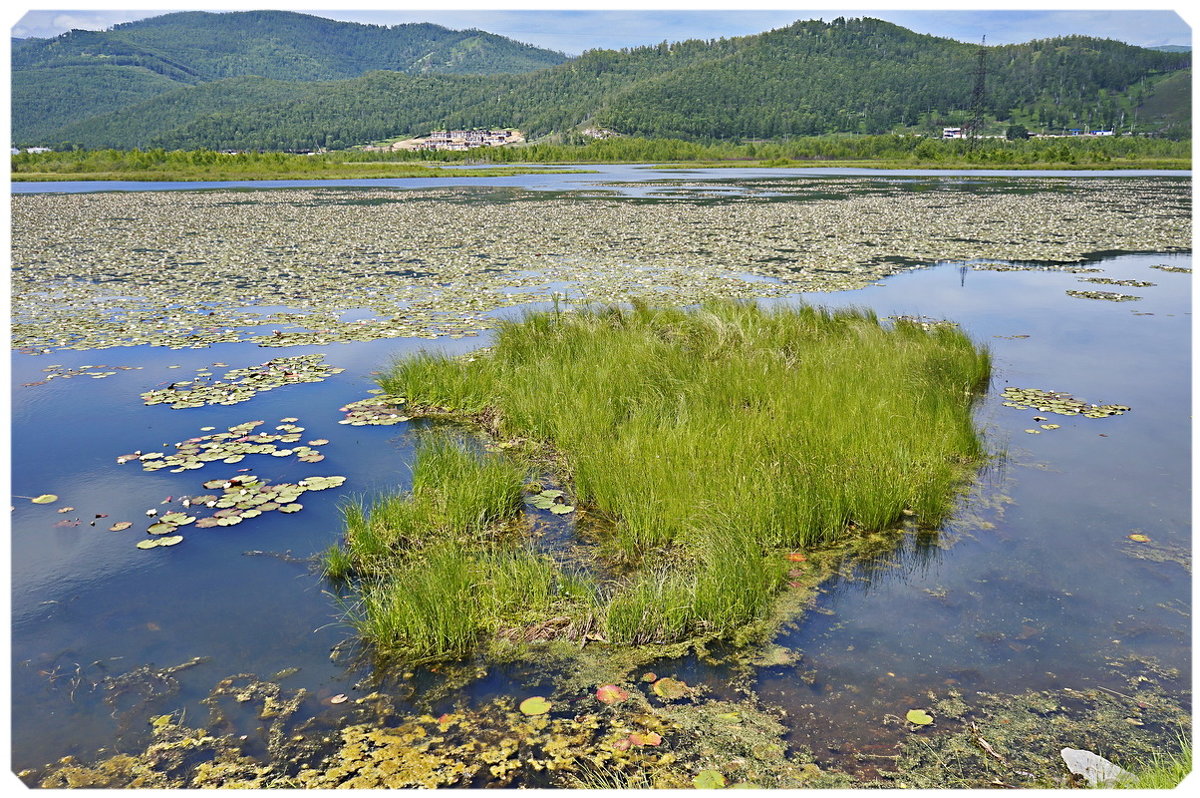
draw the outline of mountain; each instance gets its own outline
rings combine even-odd
[[[173,14],[113,28],[123,38],[62,37],[14,54],[14,141],[95,147],[280,149],[337,148],[448,127],[518,127],[531,136],[567,134],[584,126],[606,127],[625,134],[703,139],[767,138],[842,132],[876,133],[899,129],[933,130],[968,119],[980,47],[922,34],[873,18],[806,21],[752,36],[587,52],[578,57],[525,73],[457,74],[429,67],[449,61],[445,53],[408,61],[375,45],[402,27],[484,38],[491,34],[445,31],[434,26],[357,26],[282,12],[247,12],[243,15],[195,13]],[[984,49],[986,74],[985,111],[996,123],[1015,121],[1030,127],[1112,127],[1121,123],[1188,136],[1181,109],[1189,109],[1190,54],[1158,51],[1090,37],[1070,36]],[[226,43],[212,37],[237,17],[243,28]],[[124,81],[103,74],[102,66],[123,71]],[[160,26],[176,32],[164,39]]]
[[[383,26],[341,22],[293,12],[255,11],[226,13],[180,12],[121,24],[102,32],[74,30],[51,39],[14,39],[12,53],[13,141],[46,141],[51,131],[115,108],[129,108],[177,89],[251,75],[273,80],[310,82],[353,78],[377,69],[417,74],[487,74],[531,71],[566,61],[564,54],[534,47],[479,30],[453,31],[430,23]]]
[[[1148,49],[1164,52],[1178,53],[1191,52],[1191,47],[1183,45],[1161,45],[1147,48]]]

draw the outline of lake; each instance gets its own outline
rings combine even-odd
[[[609,300],[636,286],[679,302],[717,282],[726,296],[871,308],[879,315],[951,320],[994,353],[993,387],[977,412],[992,458],[943,530],[901,532],[893,549],[844,565],[809,608],[773,640],[793,655],[740,674],[693,655],[656,666],[731,702],[749,690],[783,719],[786,744],[809,752],[821,768],[877,779],[911,731],[887,719],[953,692],[969,704],[974,697],[1092,688],[1128,694],[1141,678],[1190,707],[1191,261],[1185,180],[1179,174],[918,173],[839,170],[828,178],[802,170],[654,171],[598,166],[599,174],[483,179],[464,195],[436,180],[306,182],[303,186],[114,184],[14,184],[14,351],[12,355],[12,765],[35,770],[69,755],[84,761],[144,748],[156,716],[203,725],[214,684],[243,673],[304,693],[295,716],[326,730],[346,721],[371,689],[391,690],[398,706],[436,714],[554,687],[553,676],[522,666],[481,666],[475,678],[436,672],[380,676],[356,653],[336,590],[310,560],[341,538],[341,506],[351,499],[409,487],[416,421],[386,426],[340,424],[347,404],[369,398],[373,372],[424,347],[462,354],[488,344],[490,320],[544,305],[552,293]],[[304,494],[298,513],[266,513],[236,525],[184,530],[182,545],[138,550],[150,510],[164,514],[243,468],[281,484],[319,475],[344,475],[344,485]],[[253,421],[275,436],[298,434],[323,460],[247,454],[242,461],[148,471],[127,453],[173,452],[177,444]],[[264,371],[269,360],[307,355],[339,370],[318,381],[281,385],[234,404],[144,405],[141,393],[219,382],[231,368]],[[1130,412],[1096,419],[1013,406],[1005,387],[1064,392],[1093,405],[1128,405]],[[929,233],[943,203],[967,214],[987,202],[1014,215],[974,236]],[[391,212],[421,219],[434,209],[448,220],[398,236]],[[822,277],[800,250],[817,247],[846,263]],[[388,318],[388,301],[408,310],[404,325],[376,336],[361,331]],[[255,736],[260,720],[229,710],[219,728]],[[1138,733],[1170,739],[1169,723],[1133,718]],[[169,215],[166,189],[187,191],[178,220]],[[1115,209],[1081,196],[1098,180]],[[462,253],[429,254],[440,241],[465,241]],[[370,278],[389,263],[388,296]],[[1140,203],[1159,209],[1116,227]],[[267,232],[256,213],[291,221]],[[662,256],[652,264],[633,261],[642,246]],[[332,231],[320,222],[345,219],[357,225]],[[121,280],[101,285],[106,269]]]

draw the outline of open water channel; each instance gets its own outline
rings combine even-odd
[[[398,338],[265,349],[249,341],[182,350],[150,345],[12,354],[11,689],[13,770],[37,769],[70,754],[84,760],[145,745],[150,718],[167,713],[200,724],[209,710],[199,702],[226,676],[249,673],[307,693],[300,714],[334,724],[343,706],[329,699],[370,690],[369,666],[351,656],[338,602],[309,558],[341,538],[339,507],[351,498],[408,487],[415,421],[391,426],[339,425],[345,404],[368,397],[373,372],[395,357],[429,347],[460,353],[488,344],[487,332],[477,337],[431,340]],[[819,764],[869,776],[886,769],[904,730],[886,720],[951,689],[965,696],[1097,687],[1128,693],[1131,675],[1151,668],[1161,686],[1190,704],[1190,410],[1191,254],[1176,251],[1107,253],[1070,265],[1099,271],[997,270],[966,258],[897,274],[857,290],[775,296],[763,301],[870,307],[880,315],[951,319],[994,353],[994,385],[977,412],[993,459],[943,531],[901,536],[896,549],[848,567],[824,586],[814,606],[774,640],[792,653],[785,663],[757,667],[751,685],[763,703],[785,712],[788,743],[810,749]],[[319,474],[347,477],[341,487],[305,494],[297,514],[266,513],[241,524],[186,531],[183,545],[139,551],[148,509],[176,510],[181,496],[209,493],[199,483],[246,468],[277,483]],[[608,166],[598,175],[488,179],[488,185],[635,197],[746,197],[746,179],[764,196],[764,178],[785,186],[795,171],[756,170],[674,173]],[[305,440],[324,439],[319,465],[253,455],[237,466],[214,462],[198,470],[143,472],[138,461],[117,463],[123,452],[171,451],[176,442],[257,419],[269,430],[294,418]],[[323,380],[259,393],[246,403],[180,409],[143,405],[139,394],[212,372],[315,352],[343,371]],[[1004,406],[1008,386],[1065,392],[1092,404],[1125,404],[1130,412],[1098,419]],[[440,700],[436,712],[501,694],[521,695],[524,671],[496,668]],[[686,659],[660,667],[721,696],[728,680],[721,668]],[[883,180],[977,181],[980,173],[921,175],[887,172]],[[1082,289],[1136,294],[1137,301],[1106,301],[1067,294]],[[84,190],[82,184],[14,185],[14,194]],[[91,184],[88,191],[206,187]],[[1081,282],[1092,277],[1153,283],[1135,288]],[[371,181],[402,192],[434,181]],[[44,493],[59,497],[46,505],[28,501]],[[133,521],[132,530],[109,531],[117,521]],[[639,179],[679,182],[639,188]]]

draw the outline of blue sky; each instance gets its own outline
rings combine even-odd
[[[1191,30],[1180,14],[1170,10],[1134,10],[1111,7],[1097,0],[1087,4],[1057,1],[1058,10],[1021,9],[1017,3],[998,4],[996,10],[972,10],[964,3],[912,2],[928,10],[907,10],[882,2],[856,7],[826,8],[760,3],[747,10],[728,10],[696,3],[656,2],[657,10],[631,10],[591,3],[588,10],[572,9],[567,3],[524,2],[521,10],[503,9],[503,3],[492,3],[489,10],[478,10],[478,1],[459,11],[450,1],[437,3],[438,10],[397,10],[401,3],[385,8],[371,2],[351,2],[357,10],[330,10],[283,4],[250,7],[284,8],[334,19],[385,25],[425,21],[456,29],[474,27],[573,55],[592,48],[615,48],[694,38],[714,38],[754,34],[801,19],[870,16],[885,19],[916,31],[976,43],[986,34],[988,44],[1005,44],[1074,33],[1111,38],[1139,45],[1191,44]],[[200,2],[164,8],[119,11],[77,4],[76,10],[33,10],[11,21],[14,36],[54,36],[72,27],[99,30],[116,23],[181,10],[245,10]]]

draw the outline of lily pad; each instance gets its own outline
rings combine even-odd
[[[139,541],[135,546],[140,549],[148,549],[157,547],[159,544],[161,539],[146,539]]]
[[[1140,533],[1134,533],[1127,536],[1130,540],[1143,543],[1150,542],[1152,539],[1148,536],[1144,534]]]
[[[132,522],[124,521],[114,523],[112,526],[108,527],[110,531],[122,531],[129,528],[133,526]]]
[[[654,682],[651,689],[658,696],[667,700],[676,700],[682,698],[691,694],[691,689],[685,682],[669,677],[663,677]]]
[[[44,494],[33,498],[29,501],[36,504],[47,504],[58,500],[58,496],[53,494]]]
[[[658,734],[654,732],[635,732],[630,734],[627,738],[631,745],[640,747],[645,746],[656,746],[660,745],[662,741],[662,737]]]
[[[567,514],[574,511],[575,507],[571,505],[556,504],[549,508],[551,512],[557,515]]]
[[[596,692],[596,697],[600,702],[610,705],[620,703],[628,699],[630,695],[629,692],[617,685],[610,684],[600,687]]]
[[[912,709],[907,712],[905,718],[910,723],[918,726],[922,726],[932,724],[935,720],[925,710],[919,709]]]
[[[183,536],[179,535],[161,537],[158,541],[159,546],[173,546],[183,541]]]
[[[724,775],[716,770],[707,769],[701,771],[693,778],[692,783],[696,789],[714,789],[723,788],[727,785],[727,781]]]
[[[545,714],[550,711],[552,704],[543,697],[539,696],[534,696],[524,700],[520,703],[519,709],[523,714],[533,716]]]

